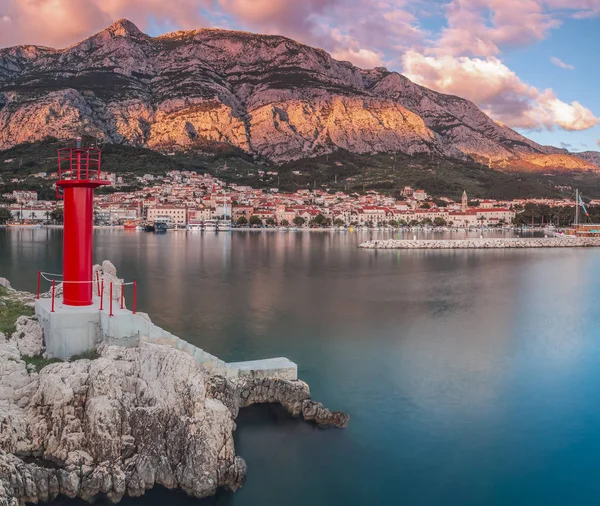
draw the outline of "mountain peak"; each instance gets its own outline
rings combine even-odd
[[[115,36],[132,37],[146,37],[146,35],[142,32],[139,29],[134,23],[126,19],[123,18],[118,20],[108,27],[106,30]]]

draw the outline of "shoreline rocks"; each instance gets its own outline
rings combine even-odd
[[[346,427],[349,415],[331,411],[311,399],[308,385],[302,381],[273,378],[225,378],[204,369],[194,357],[176,349],[156,344],[142,343],[135,348],[102,344],[98,349],[99,358],[52,363],[37,372],[26,364],[26,354],[44,350],[43,336],[36,319],[22,317],[17,320],[17,331],[0,342],[0,506],[23,506],[27,503],[51,501],[59,495],[91,501],[97,496],[104,496],[116,503],[125,496],[140,496],[155,485],[180,489],[192,496],[200,498],[214,495],[218,488],[239,489],[247,478],[246,462],[235,453],[233,434],[239,409],[258,403],[279,403],[290,413],[323,426]]]
[[[397,240],[393,239],[385,240],[372,240],[361,243],[358,247],[365,249],[513,249],[536,248],[560,248],[583,247],[600,247],[600,238],[591,237],[587,238],[565,237],[552,237],[550,238],[482,238],[450,240]]]

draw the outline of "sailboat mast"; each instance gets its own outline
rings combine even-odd
[[[579,225],[579,191],[580,190],[576,189],[575,209],[575,224],[576,226]]]

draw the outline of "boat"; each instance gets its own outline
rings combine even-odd
[[[221,220],[217,220],[217,231],[223,232],[230,231],[231,231],[231,221],[222,219]]]
[[[129,220],[124,223],[124,229],[127,230],[136,230],[139,223],[139,221],[137,220]]]
[[[165,233],[167,230],[167,224],[166,222],[158,221],[154,223],[154,228],[156,233]]]
[[[149,232],[153,232],[155,231],[155,227],[154,224],[149,223],[144,226],[144,231]]]
[[[189,223],[186,228],[188,232],[189,231],[201,231],[203,230],[202,225],[203,224],[197,223]]]
[[[213,219],[209,220],[205,220],[203,224],[203,229],[208,232],[213,231],[217,231],[218,229],[218,220],[214,220]]]

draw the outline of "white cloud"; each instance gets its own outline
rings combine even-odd
[[[583,130],[596,125],[600,120],[589,110],[576,101],[566,103],[557,98],[551,88],[543,91],[525,83],[511,70],[496,57],[478,58],[445,56],[429,56],[409,50],[403,57],[404,73],[409,79],[437,91],[469,98],[494,119],[514,128],[533,129],[552,129],[557,127],[567,130]]]
[[[561,68],[569,70],[574,70],[575,68],[574,66],[566,63],[557,57],[551,57],[550,60],[553,64]]]

